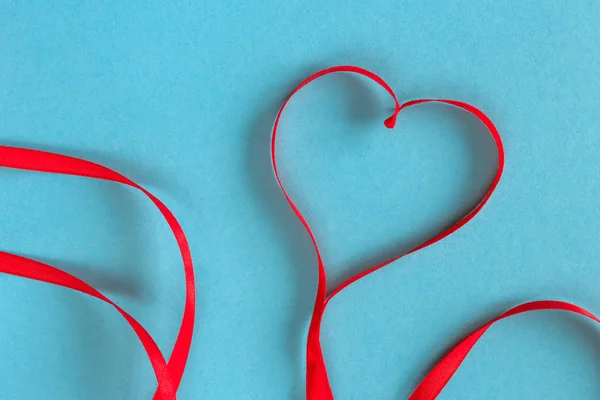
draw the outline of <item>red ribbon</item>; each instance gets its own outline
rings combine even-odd
[[[512,308],[489,322],[469,335],[444,357],[429,373],[422,381],[410,397],[409,400],[430,400],[436,398],[454,374],[473,347],[485,332],[495,323],[506,318],[519,314],[531,311],[554,310],[568,311],[582,315],[600,323],[600,319],[588,311],[580,307],[570,303],[560,301],[546,300],[544,301],[535,301],[522,304]]]
[[[491,120],[481,111],[469,104],[454,100],[432,99],[413,100],[400,105],[393,91],[380,77],[364,69],[351,66],[338,66],[321,71],[304,80],[284,102],[277,115],[272,134],[271,155],[275,176],[284,196],[310,236],[317,254],[319,275],[317,294],[307,341],[307,372],[306,395],[308,400],[333,400],[333,394],[329,383],[320,343],[320,328],[323,314],[329,301],[342,290],[363,277],[407,255],[440,241],[466,224],[482,209],[499,183],[504,165],[504,153],[500,135]],[[491,186],[481,201],[459,221],[410,251],[366,270],[348,279],[327,295],[326,290],[326,274],[323,261],[315,238],[309,225],[285,190],[279,176],[276,159],[276,140],[278,124],[284,109],[293,95],[310,82],[325,75],[339,72],[357,73],[375,81],[391,95],[395,104],[395,112],[384,122],[386,127],[394,128],[398,114],[402,109],[419,104],[433,102],[448,104],[467,111],[479,119],[489,131],[496,145],[498,154],[498,168]],[[174,400],[184,372],[190,349],[194,326],[195,310],[195,288],[193,264],[187,239],[176,218],[164,204],[145,189],[117,172],[97,164],[80,159],[41,151],[0,146],[0,167],[78,176],[112,181],[136,188],[146,195],[160,211],[171,229],[179,247],[185,271],[186,291],[184,314],[176,342],[168,363],[149,333],[131,316],[111,300],[82,280],[57,268],[31,259],[0,251],[0,272],[58,285],[90,295],[111,305],[125,318],[140,340],[149,358],[159,384],[153,400]],[[561,310],[577,313],[600,323],[598,318],[584,309],[569,303],[557,301],[536,301],[520,305],[507,311],[475,331],[464,339],[437,364],[416,388],[408,400],[431,400],[437,397],[482,335],[496,322],[521,313],[540,310]]]
[[[184,372],[190,349],[194,327],[195,311],[195,288],[193,264],[187,239],[178,221],[167,207],[158,199],[145,189],[119,173],[95,163],[72,157],[40,151],[0,146],[0,167],[85,177],[111,181],[127,185],[139,190],[149,198],[163,215],[174,235],[180,251],[185,271],[186,293],[184,313],[176,342],[168,363],[152,337],[138,321],[107,297],[82,280],[66,272],[46,264],[20,256],[0,251],[0,272],[49,283],[85,293],[113,306],[126,320],[139,338],[149,358],[158,383],[158,387],[153,400],[174,400]]]
[[[460,101],[441,99],[427,99],[413,100],[400,105],[394,92],[384,80],[370,71],[354,66],[336,66],[313,74],[298,85],[284,102],[279,110],[273,127],[271,145],[271,156],[274,173],[278,184],[287,201],[311,238],[318,260],[318,283],[315,303],[307,340],[306,399],[311,400],[333,400],[333,394],[329,382],[320,342],[320,332],[322,317],[329,301],[344,289],[358,280],[403,257],[436,243],[459,229],[471,220],[485,205],[500,181],[504,165],[504,152],[501,138],[495,125],[482,111],[471,105]],[[434,102],[451,105],[470,113],[483,123],[491,135],[497,148],[498,164],[495,176],[487,192],[481,201],[460,220],[417,247],[407,252],[357,274],[343,282],[328,295],[326,287],[326,273],[320,251],[314,235],[308,223],[285,190],[277,169],[276,147],[277,131],[281,116],[290,99],[307,84],[325,75],[338,72],[354,73],[367,77],[383,87],[391,96],[395,104],[394,113],[383,122],[387,128],[394,128],[398,113],[405,108],[420,104]],[[563,310],[578,313],[599,322],[598,318],[584,309],[568,303],[555,301],[537,301],[520,305],[504,313],[474,332],[461,342],[445,357],[441,360],[423,380],[408,400],[428,400],[435,399],[456,371],[473,346],[491,325],[505,318],[525,312],[539,310]]]

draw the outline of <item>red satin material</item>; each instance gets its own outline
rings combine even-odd
[[[473,218],[482,208],[488,200],[499,181],[502,174],[504,163],[504,153],[501,139],[497,130],[493,123],[483,112],[468,104],[459,101],[439,99],[430,99],[414,100],[400,105],[395,94],[388,84],[375,74],[362,68],[351,66],[338,66],[321,71],[304,80],[290,95],[284,102],[279,111],[273,127],[271,146],[271,154],[274,172],[278,183],[286,199],[298,218],[302,222],[312,241],[318,258],[319,279],[315,304],[307,341],[307,368],[306,397],[310,400],[329,400],[334,398],[328,379],[320,343],[320,330],[323,313],[329,301],[342,290],[363,277],[397,260],[406,255],[424,248],[444,238],[457,230]],[[325,75],[338,72],[355,73],[366,77],[374,81],[385,89],[391,96],[395,104],[395,111],[384,123],[386,127],[391,128],[395,126],[398,113],[405,108],[424,103],[435,102],[449,104],[469,112],[479,119],[488,129],[497,147],[498,159],[498,169],[489,190],[480,202],[460,220],[434,237],[410,251],[385,262],[370,268],[348,279],[335,289],[329,296],[326,292],[326,274],[323,261],[314,235],[308,223],[287,193],[281,181],[277,168],[276,149],[277,129],[282,114],[290,99],[307,84]]]
[[[145,189],[117,172],[97,164],[77,158],[35,150],[0,146],[0,167],[78,176],[112,181],[130,186],[143,192],[157,207],[169,225],[177,242],[183,262],[185,274],[186,291],[184,312],[179,332],[170,358],[167,363],[162,353],[151,336],[140,323],[107,297],[80,279],[59,269],[31,259],[0,251],[0,272],[58,285],[90,295],[111,305],[125,318],[140,340],[149,358],[157,379],[158,387],[153,400],[174,400],[184,372],[190,350],[195,320],[195,286],[193,264],[187,239],[178,221],[167,207],[158,199]]]
[[[480,110],[466,103],[452,100],[434,99],[413,100],[400,105],[392,89],[380,77],[369,71],[355,66],[339,66],[320,71],[304,80],[288,97],[281,106],[273,127],[271,146],[271,158],[276,179],[288,203],[309,234],[317,254],[319,277],[316,299],[307,340],[306,396],[307,400],[333,400],[333,394],[329,383],[320,343],[320,327],[323,314],[328,303],[336,294],[363,277],[405,256],[435,243],[448,236],[469,222],[483,207],[499,183],[504,168],[504,152],[500,135],[491,120]],[[486,126],[496,145],[498,157],[498,167],[492,183],[483,199],[459,221],[410,251],[366,270],[352,277],[333,290],[329,296],[326,292],[326,270],[315,237],[308,223],[285,190],[277,170],[276,147],[277,130],[281,116],[290,99],[301,89],[309,83],[325,75],[338,72],[355,73],[369,78],[384,88],[391,96],[395,104],[395,111],[384,123],[387,128],[394,128],[398,113],[403,109],[414,105],[432,102],[445,103],[467,111],[476,117]],[[441,360],[423,380],[409,398],[409,400],[433,400],[438,396],[473,347],[481,337],[493,324],[511,316],[531,311],[546,310],[561,310],[579,314],[600,323],[598,318],[586,310],[573,304],[559,301],[534,301],[517,306],[502,314],[469,335]]]
[[[491,120],[480,110],[466,103],[454,100],[436,99],[415,100],[400,104],[391,88],[380,77],[369,71],[355,66],[338,66],[321,71],[304,80],[288,97],[279,110],[272,132],[271,155],[275,176],[284,196],[310,236],[317,255],[319,277],[316,298],[307,341],[306,396],[308,400],[333,400],[333,395],[328,379],[320,343],[320,330],[323,313],[330,300],[341,291],[363,277],[405,256],[438,242],[468,223],[486,204],[499,182],[504,168],[504,152],[500,135]],[[362,75],[376,82],[390,94],[395,104],[395,111],[384,123],[387,128],[394,128],[400,110],[419,104],[434,102],[451,105],[471,113],[485,125],[496,144],[498,157],[498,168],[488,191],[479,203],[459,221],[410,251],[366,270],[348,279],[327,295],[326,288],[326,271],[315,237],[308,223],[285,190],[277,170],[276,149],[277,130],[281,116],[290,99],[307,84],[325,75],[339,72],[354,73]],[[148,191],[122,175],[103,166],[81,159],[40,151],[0,146],[0,167],[78,176],[112,181],[133,187],[144,193],[161,212],[172,231],[179,247],[185,271],[186,291],[184,314],[177,339],[168,363],[149,333],[133,317],[104,295],[77,277],[54,267],[31,259],[0,251],[0,272],[58,285],[87,294],[101,300],[115,308],[126,320],[139,338],[149,358],[157,379],[158,387],[153,400],[174,400],[184,372],[190,350],[195,318],[195,288],[193,264],[187,239],[180,225],[168,208]],[[413,392],[408,400],[431,400],[437,397],[479,339],[493,324],[511,316],[531,311],[546,310],[559,310],[573,312],[599,322],[598,318],[586,310],[570,303],[558,301],[534,301],[517,306],[507,311],[467,336],[434,367]]]
[[[499,133],[492,122],[483,112],[468,104],[460,101],[440,99],[424,99],[410,101],[400,105],[395,94],[388,84],[375,74],[367,70],[353,66],[338,66],[321,71],[307,78],[294,90],[284,102],[277,115],[272,132],[271,149],[271,156],[275,176],[283,194],[299,220],[303,224],[311,239],[317,255],[319,276],[316,298],[307,340],[307,359],[306,396],[308,400],[330,400],[334,397],[329,383],[320,343],[320,330],[323,313],[329,301],[342,290],[363,277],[403,257],[426,247],[444,238],[457,230],[473,218],[485,205],[499,181],[502,174],[504,163],[504,155],[502,143]],[[387,128],[394,128],[398,113],[405,108],[424,103],[435,102],[451,105],[469,112],[479,119],[489,131],[497,147],[498,159],[498,168],[489,190],[480,202],[460,220],[437,235],[408,252],[385,262],[370,268],[348,279],[335,289],[329,296],[326,292],[326,273],[317,242],[308,223],[289,196],[284,188],[277,169],[276,149],[277,129],[282,114],[290,99],[301,89],[309,83],[325,75],[338,72],[355,73],[366,77],[374,81],[385,89],[391,96],[395,104],[395,109],[393,113],[384,123]]]
[[[600,319],[588,311],[582,308],[570,303],[559,301],[546,300],[530,302],[519,305],[507,311],[481,327],[469,335],[442,359],[423,380],[409,398],[409,400],[431,400],[436,398],[454,374],[473,347],[485,332],[495,323],[506,318],[519,314],[532,311],[549,310],[557,310],[573,312],[584,316],[600,323]]]

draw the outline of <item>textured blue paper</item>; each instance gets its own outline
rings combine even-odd
[[[496,195],[473,223],[437,245],[394,264],[348,289],[331,303],[324,320],[322,342],[336,399],[405,399],[428,370],[457,339],[498,313],[524,300],[550,298],[569,300],[600,313],[599,173],[600,165],[599,2],[428,1],[406,4],[396,1],[240,1],[206,0],[202,2],[40,2],[33,4],[4,3],[0,8],[0,142],[81,156],[110,166],[147,186],[173,209],[188,234],[198,270],[198,324],[188,368],[178,397],[183,400],[302,399],[304,391],[304,342],[316,284],[315,257],[308,238],[279,195],[270,172],[268,141],[272,121],[283,98],[306,75],[335,64],[356,64],[384,76],[401,99],[441,97],[465,100],[483,109],[496,122],[505,140],[507,168]],[[493,143],[478,123],[459,111],[434,105],[403,111],[393,132],[381,125],[393,103],[377,85],[352,76],[332,76],[310,86],[295,99],[282,120],[280,148],[283,177],[315,228],[333,284],[365,267],[418,243],[467,210],[490,181],[495,163]],[[114,184],[0,169],[0,248],[49,262],[78,275],[100,288],[140,319],[165,350],[173,345],[183,306],[182,270],[174,242],[158,213],[142,195]],[[155,387],[151,368],[133,333],[112,308],[76,293],[8,276],[0,276],[0,399],[149,400]],[[440,397],[445,399],[593,399],[600,394],[600,330],[590,322],[564,314],[546,312],[516,317],[491,328]]]

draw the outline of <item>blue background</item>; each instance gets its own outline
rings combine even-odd
[[[307,75],[329,65],[354,64],[373,70],[392,84],[401,101],[431,96],[465,100],[483,109],[497,123],[506,144],[506,172],[494,197],[472,223],[441,243],[402,260],[352,286],[332,301],[324,318],[322,342],[336,399],[405,399],[430,367],[463,335],[506,308],[528,299],[563,298],[600,313],[598,178],[600,163],[599,70],[600,4],[596,1],[517,2],[507,1],[237,1],[170,2],[4,2],[0,7],[0,143],[72,154],[110,166],[148,187],[172,208],[188,234],[197,268],[198,308],[194,344],[179,399],[301,399],[304,395],[304,342],[316,285],[316,260],[308,238],[278,192],[269,168],[268,143],[272,121],[285,95]],[[300,92],[282,119],[280,144],[282,177],[313,225],[323,251],[332,285],[353,273],[415,245],[461,215],[482,194],[495,172],[494,146],[482,125],[460,111],[434,105],[403,111],[393,132],[381,126],[392,105],[382,88],[356,76],[340,75],[323,79]],[[68,177],[0,170],[0,249],[50,262],[85,279],[114,298],[146,326],[166,352],[174,343],[183,305],[183,275],[176,247],[157,210],[140,194],[114,184]],[[111,308],[79,294],[10,276],[0,276],[0,382],[2,399],[150,399],[155,385],[149,362],[131,330]],[[600,332],[590,321],[556,312],[540,312],[507,320],[491,329],[444,391],[440,399],[593,399],[600,393]]]

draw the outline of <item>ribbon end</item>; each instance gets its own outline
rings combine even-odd
[[[389,129],[393,129],[395,126],[398,113],[399,110],[396,110],[391,116],[384,121],[384,125]]]

